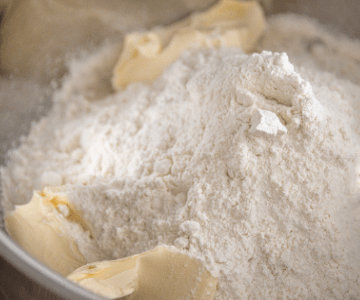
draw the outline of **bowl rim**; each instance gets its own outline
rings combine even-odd
[[[49,268],[30,255],[17,244],[1,229],[0,232],[0,255],[8,262],[18,270],[44,288],[64,299],[71,300],[90,300],[88,299],[97,300],[109,300],[91,292],[72,282]]]

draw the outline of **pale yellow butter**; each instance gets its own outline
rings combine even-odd
[[[207,48],[214,47],[238,47],[246,52],[250,50],[265,28],[265,18],[262,10],[259,4],[255,1],[250,1],[242,2],[234,0],[223,0],[218,3],[205,12],[192,15],[186,19],[171,26],[161,28],[146,32],[138,32],[132,33],[126,36],[122,52],[116,65],[113,72],[112,84],[115,89],[120,89],[125,87],[132,82],[139,82],[150,83],[160,75],[168,65],[175,61],[184,50],[203,47]]]
[[[35,191],[31,200],[28,204],[19,206],[11,213],[6,216],[5,221],[6,229],[8,233],[18,244],[41,262],[63,275],[66,276],[79,267],[85,264],[86,260],[80,252],[66,225],[67,222],[75,222],[79,224],[84,228],[84,232],[88,230],[86,224],[65,195],[61,193],[61,188],[48,188],[39,193]]]
[[[93,292],[108,298],[112,299],[128,295],[134,292],[138,286],[138,274],[136,265],[139,255],[135,255],[130,257],[118,260],[96,262],[85,265],[72,272],[67,278],[87,289],[91,290]]]
[[[213,300],[217,289],[218,281],[206,270],[200,261],[176,250],[173,248],[162,246],[144,253],[120,260],[97,262],[81,267],[68,276],[69,279],[94,292],[111,299],[127,296],[125,299],[130,300],[151,299],[155,300],[158,299],[177,300],[181,299],[196,300]]]

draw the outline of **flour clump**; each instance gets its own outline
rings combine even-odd
[[[346,86],[339,97],[327,82],[327,75],[320,72],[310,75],[292,64],[285,53],[265,51],[247,55],[237,49],[207,49],[186,52],[151,84],[132,83],[121,92],[96,101],[88,101],[76,84],[76,71],[57,93],[53,110],[33,128],[30,134],[13,154],[7,167],[2,169],[5,211],[11,211],[15,204],[25,204],[31,197],[33,190],[40,190],[50,183],[63,185],[67,196],[88,221],[92,236],[82,236],[74,229],[73,237],[87,262],[106,259],[116,259],[147,251],[161,244],[173,245],[202,260],[212,274],[219,278],[219,289],[214,299],[354,299],[360,297],[360,264],[351,262],[353,247],[348,245],[350,239],[359,246],[351,224],[342,216],[358,206],[359,121],[351,102],[360,92],[359,85],[334,77],[338,86]]]
[[[252,117],[252,125],[249,131],[251,133],[261,136],[275,136],[285,134],[287,131],[286,127],[282,125],[282,124],[276,115],[272,112],[259,109],[257,109],[254,113]]]

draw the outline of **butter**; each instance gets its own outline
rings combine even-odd
[[[137,260],[140,255],[137,255],[118,260],[96,262],[85,265],[72,272],[67,278],[70,280],[95,293],[111,299],[126,296],[134,292],[138,285],[138,275],[136,266]]]
[[[107,298],[114,299],[126,296],[126,300],[155,299],[165,299],[169,300],[176,299],[213,300],[216,292],[218,281],[205,269],[200,261],[176,250],[169,247],[162,246],[149,251],[123,259],[117,260],[92,263],[85,266],[81,267],[70,274],[67,278],[92,291]]]
[[[125,38],[123,49],[119,58],[113,71],[112,86],[117,90],[124,88],[129,84],[135,82],[151,83],[156,78],[161,75],[165,68],[179,57],[183,51],[193,48],[206,47],[204,48],[235,47],[240,48],[246,52],[250,50],[265,28],[265,18],[262,10],[259,4],[255,1],[248,1],[244,2],[233,0],[222,0],[205,12],[192,15],[184,20],[167,27],[161,28],[146,32],[137,32],[129,34]]]
[[[5,223],[6,229],[11,238],[38,260],[64,276],[66,276],[79,267],[85,264],[86,260],[80,252],[66,225],[70,222],[80,224],[84,231],[89,230],[86,224],[65,195],[61,193],[61,188],[46,188],[41,192],[34,192],[32,199],[28,204],[17,206],[13,212],[6,216]]]

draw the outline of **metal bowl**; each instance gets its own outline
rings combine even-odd
[[[104,299],[85,290],[67,280],[37,261],[12,241],[5,231],[0,229],[0,288],[0,299],[46,299],[50,300],[63,299],[76,300],[95,299]],[[360,23],[358,19],[360,12],[360,0],[350,0],[263,0],[262,2],[268,15],[286,12],[291,12],[303,14],[317,18],[320,22],[348,35],[355,38],[360,38]],[[6,95],[2,93],[0,84],[0,112],[6,110],[6,101],[17,101],[11,91],[20,88],[29,90],[28,106],[10,114],[0,116],[0,165],[4,164],[6,159],[5,153],[18,144],[18,140],[20,136],[28,133],[31,122],[38,119],[48,111],[51,105],[51,91],[28,81],[20,86],[14,85],[12,89],[6,89],[11,92]],[[123,14],[131,15],[137,7],[149,12],[155,16],[141,21],[143,26],[148,26],[163,23],[168,23],[184,16],[192,10],[206,7],[215,1],[207,0],[157,1],[155,6],[154,1],[148,0],[139,1],[123,0],[122,10]],[[135,28],[139,25],[138,19],[131,21],[130,17],[127,29]],[[0,0],[0,9],[9,1]],[[157,10],[165,13],[162,19],[161,14],[153,14]],[[99,6],[100,1],[90,0],[95,4]],[[102,3],[117,2],[113,0],[107,0]],[[21,124],[15,131],[14,129],[15,124]],[[18,3],[25,0],[12,0]],[[13,84],[10,78],[8,84]],[[22,117],[27,113],[27,119]]]

